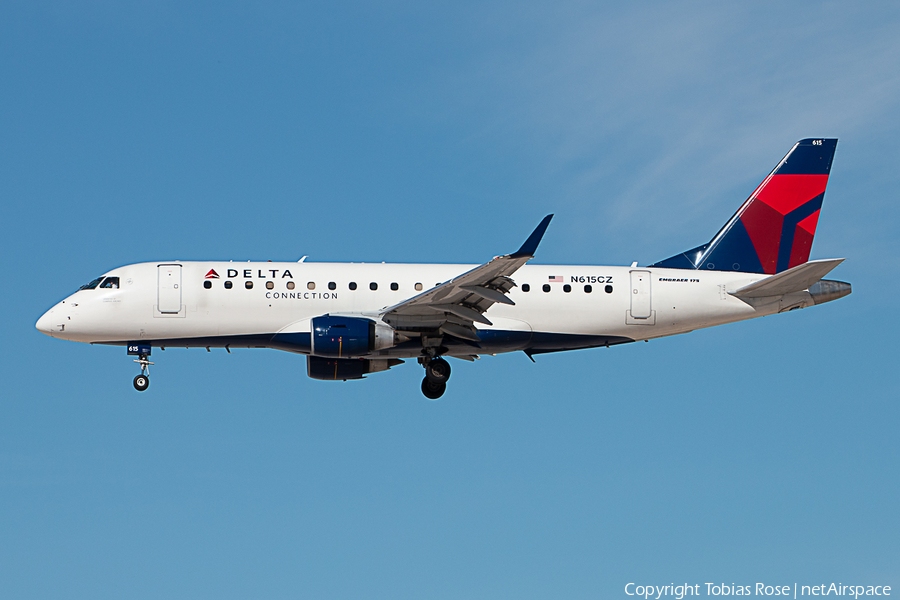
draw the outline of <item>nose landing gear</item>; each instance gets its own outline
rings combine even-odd
[[[134,378],[133,382],[134,388],[138,391],[145,391],[149,386],[149,366],[155,364],[147,359],[151,352],[151,346],[140,344],[129,344],[127,349],[129,355],[136,355],[139,357],[133,361],[141,366],[141,373]]]
[[[133,383],[134,386],[137,391],[145,391],[149,386],[149,365],[155,364],[147,358],[148,354],[140,354],[138,359],[133,360],[141,366],[141,373],[134,378]]]
[[[451,369],[450,364],[442,358],[425,359],[421,361],[425,369],[425,378],[423,379],[421,387],[423,395],[430,400],[436,400],[440,398],[446,390],[446,383],[450,377]]]

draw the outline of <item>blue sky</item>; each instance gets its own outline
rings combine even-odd
[[[900,10],[894,3],[578,3],[260,3],[98,2],[6,2],[0,22],[0,238],[7,271],[0,353],[0,595],[12,598],[622,598],[625,583],[856,583],[900,586],[897,350],[898,113],[900,102]],[[122,350],[55,341],[33,330],[40,314],[79,285],[122,263],[177,259],[477,262],[516,249],[544,214],[556,213],[535,263],[648,264],[707,241],[798,138],[840,137],[812,256],[848,258],[832,275],[854,284],[854,295],[822,307],[641,344],[528,359],[520,354],[455,364],[449,392],[437,403],[420,398],[420,369],[411,363],[359,382],[335,383],[308,380],[302,358],[273,351],[159,351],[150,391],[139,396],[130,386],[136,368]]]

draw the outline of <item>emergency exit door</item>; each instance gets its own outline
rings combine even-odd
[[[175,314],[181,312],[182,298],[182,288],[181,283],[182,269],[181,265],[158,265],[158,309],[160,313],[169,314]]]
[[[646,319],[650,318],[652,314],[651,309],[650,271],[631,271],[631,317],[637,319]]]

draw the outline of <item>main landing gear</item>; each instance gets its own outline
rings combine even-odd
[[[133,361],[140,364],[141,368],[141,373],[134,378],[133,383],[134,386],[137,391],[145,391],[149,386],[149,365],[155,364],[147,358],[148,354],[141,353],[138,358]]]
[[[426,398],[433,400],[437,400],[443,395],[446,390],[446,385],[451,373],[451,368],[449,363],[441,357],[430,359],[422,359],[421,362],[424,366],[426,375],[422,382],[421,389]]]

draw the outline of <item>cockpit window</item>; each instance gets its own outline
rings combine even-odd
[[[84,285],[79,288],[79,290],[92,290],[96,288],[104,278],[101,276]]]
[[[98,286],[102,289],[115,289],[119,288],[119,277],[108,277]]]

